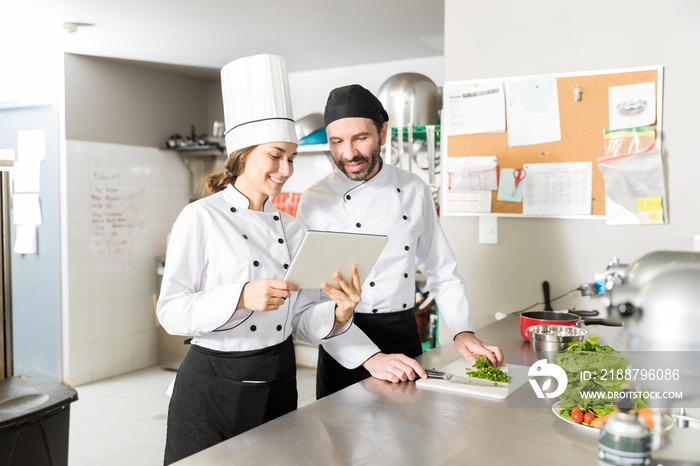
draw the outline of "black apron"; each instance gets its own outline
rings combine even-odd
[[[275,346],[258,350],[239,352],[220,352],[193,345],[186,355],[178,371],[168,411],[165,456],[164,464],[170,464],[296,409],[297,405],[296,366],[293,342],[290,336],[286,341]]]
[[[423,352],[414,310],[409,310],[390,313],[356,313],[354,317],[354,324],[359,328],[378,346],[382,353],[401,353],[410,357],[416,357]],[[369,377],[370,373],[363,366],[353,369],[346,369],[324,350],[323,346],[319,346],[316,385],[316,397],[319,399]]]

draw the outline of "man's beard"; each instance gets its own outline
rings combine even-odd
[[[359,155],[350,160],[342,159],[340,161],[336,161],[336,164],[341,171],[349,178],[354,181],[362,181],[367,180],[369,176],[381,162],[381,147],[378,143],[369,156]],[[355,163],[358,162],[365,162],[365,166],[360,172],[350,172],[346,170],[345,165],[351,163]]]

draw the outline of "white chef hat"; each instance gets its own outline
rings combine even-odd
[[[225,139],[228,154],[238,149],[270,142],[285,142],[298,143],[293,116],[285,58],[277,55],[261,54],[235,60],[225,65],[221,71],[222,90],[226,130]]]

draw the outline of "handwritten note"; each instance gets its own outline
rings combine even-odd
[[[91,188],[91,252],[93,256],[102,256],[128,254],[131,250],[131,238],[134,225],[144,194],[143,188],[138,189],[122,184],[120,174],[102,170],[96,170],[92,173]]]

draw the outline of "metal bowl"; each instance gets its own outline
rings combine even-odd
[[[319,113],[312,113],[300,118],[295,121],[295,128],[297,135],[298,139],[302,139],[310,135],[316,131],[324,127],[323,114]]]
[[[554,363],[554,355],[564,351],[568,346],[570,342],[580,342],[584,341],[588,332],[584,329],[576,326],[552,325],[535,325],[527,328],[530,338],[530,343],[531,349],[538,359],[547,359],[548,362]]]

